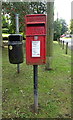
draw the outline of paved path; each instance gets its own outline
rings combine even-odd
[[[60,40],[64,41],[65,45],[68,41],[68,46],[72,51],[73,49],[73,37],[71,38],[66,38],[68,39],[64,38],[60,38]]]

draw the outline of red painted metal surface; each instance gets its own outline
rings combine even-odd
[[[45,64],[46,62],[46,15],[42,14],[36,14],[34,15],[27,15],[25,16],[26,24],[26,63],[32,65],[36,65]]]

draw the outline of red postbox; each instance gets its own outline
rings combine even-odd
[[[42,14],[35,14],[33,15],[27,15],[25,16],[26,26],[26,63],[32,65],[36,65],[45,64],[46,62],[46,15]]]

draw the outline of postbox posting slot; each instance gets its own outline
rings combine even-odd
[[[42,23],[33,24],[35,23],[31,24],[27,24],[27,26],[33,26],[31,27],[36,26],[46,26],[44,25],[46,24]]]

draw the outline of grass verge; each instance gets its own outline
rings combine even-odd
[[[31,65],[26,65],[25,57],[25,53],[24,56],[24,63],[20,65],[21,72],[19,73],[21,74],[17,74],[16,65],[10,64],[8,60],[8,53],[6,48],[3,48],[3,61],[2,66],[3,70],[2,73],[3,88],[2,92],[3,100],[3,118],[43,118],[70,118],[71,116],[71,54],[69,49],[67,55],[65,54],[65,50],[62,50],[58,44],[56,43],[58,42],[54,42],[54,46],[53,48],[54,52],[53,56],[53,60],[52,67],[53,65],[53,70],[49,71],[45,71],[45,65],[41,65],[37,68],[39,68],[38,75],[38,83],[39,101],[39,105],[40,105],[38,114],[34,114],[31,109],[31,107],[33,104],[34,99],[33,94],[33,66]]]

